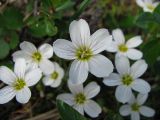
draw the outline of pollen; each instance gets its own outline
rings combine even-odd
[[[23,89],[26,84],[24,80],[19,78],[18,78],[13,86],[14,86],[15,90],[19,90]]]
[[[133,79],[130,75],[126,74],[127,75],[123,75],[121,79],[122,79],[122,83],[125,85],[129,86],[133,81]]]
[[[139,111],[140,106],[136,103],[134,103],[134,105],[133,103],[131,107],[132,111],[136,111],[134,112]]]
[[[93,54],[90,48],[85,46],[81,46],[83,47],[79,47],[76,51],[76,56],[78,60],[85,61],[89,60],[93,55]]]
[[[124,52],[125,52],[129,49],[128,48],[125,44],[122,44],[118,46],[119,50],[119,51]]]
[[[51,75],[51,77],[54,81],[55,80],[57,79],[59,75],[58,72],[54,71]]]
[[[75,95],[75,102],[78,104],[84,104],[86,100],[86,98],[84,94],[82,93],[77,93],[79,94]]]
[[[32,54],[32,57],[34,61],[39,62],[41,61],[42,57],[42,55],[38,52],[36,52]]]

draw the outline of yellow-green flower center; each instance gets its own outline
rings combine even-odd
[[[123,75],[121,79],[122,79],[122,83],[125,85],[129,86],[133,81],[133,79],[130,75],[126,74],[124,75]]]
[[[76,51],[76,56],[78,60],[85,61],[89,60],[92,56],[93,55],[92,51],[89,47],[83,46],[81,47],[79,47]]]
[[[19,90],[23,89],[26,84],[24,80],[20,78],[18,78],[14,84],[13,87],[16,89],[14,90]]]
[[[129,49],[128,48],[125,44],[122,44],[118,46],[119,51],[124,52],[125,52]]]
[[[57,79],[59,74],[57,74],[59,73],[55,71],[51,74],[51,78],[54,80],[56,80]]]
[[[134,112],[139,111],[140,105],[139,105],[136,103],[132,104],[131,107],[132,111],[136,111]]]
[[[33,61],[34,59],[36,62],[40,62],[42,58],[42,55],[38,52],[36,52],[32,54]]]
[[[148,9],[151,9],[149,10],[154,11],[155,7],[151,4],[147,3],[146,5]]]
[[[75,102],[78,104],[84,104],[86,100],[86,98],[84,94],[82,93],[77,93],[79,94],[75,95]]]

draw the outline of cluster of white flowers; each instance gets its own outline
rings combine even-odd
[[[145,102],[149,93],[151,89],[150,85],[144,80],[139,77],[146,71],[148,66],[146,62],[141,59],[143,55],[141,51],[134,48],[138,46],[143,42],[140,36],[134,37],[125,42],[125,38],[122,31],[118,29],[113,30],[112,36],[107,29],[103,28],[98,30],[91,35],[88,23],[85,20],[81,19],[77,21],[75,19],[70,25],[69,30],[71,41],[63,39],[58,39],[53,43],[53,47],[49,44],[45,44],[41,45],[38,49],[31,43],[26,41],[20,44],[21,49],[13,54],[13,59],[15,63],[14,73],[8,68],[4,66],[0,66],[0,80],[9,85],[1,89],[0,92],[0,105],[10,101],[15,95],[18,102],[23,103],[27,103],[31,96],[31,93],[28,87],[35,85],[41,78],[44,85],[53,87],[57,87],[61,84],[64,74],[64,70],[55,62],[51,62],[50,58],[52,58],[54,52],[58,57],[63,58],[67,60],[73,60],[69,70],[68,86],[72,94],[68,93],[61,94],[56,97],[65,102],[71,106],[76,110],[83,115],[86,113],[91,117],[97,117],[102,111],[101,107],[94,101],[90,99],[94,97],[100,92],[100,86],[95,82],[91,82],[83,88],[83,84],[87,79],[89,72],[95,76],[104,79],[103,83],[108,86],[118,86],[115,93],[116,99],[120,102],[125,103],[129,103],[120,108],[120,114],[124,116],[131,114],[131,120],[140,120],[139,113],[145,116],[149,117],[154,115],[154,110],[141,105]],[[118,73],[112,73],[114,68],[112,62],[108,58],[101,54],[99,54],[103,51],[116,52],[115,59],[115,65]],[[140,93],[137,99],[134,98],[134,94],[133,90]],[[134,60],[138,60],[130,67],[129,59]]]

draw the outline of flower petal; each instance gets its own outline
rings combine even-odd
[[[138,94],[137,99],[138,104],[141,105],[145,103],[148,97],[148,94]]]
[[[85,103],[84,108],[85,112],[91,117],[93,118],[98,117],[98,116],[102,111],[101,107],[94,101],[93,100],[89,100]]]
[[[128,48],[133,48],[139,46],[142,42],[141,36],[136,36],[132,38],[127,41],[126,44]]]
[[[30,55],[25,52],[21,50],[19,51],[17,51],[12,54],[13,60],[14,62],[18,59],[22,58],[26,60],[26,62],[30,62],[32,58],[31,57]]]
[[[125,41],[124,35],[121,29],[116,29],[112,31],[112,34],[115,41],[119,44],[123,44]]]
[[[29,88],[28,87],[24,87],[22,90],[18,91],[17,90],[16,96],[16,100],[20,103],[24,104],[28,102],[31,96],[31,92]]]
[[[62,79],[57,79],[55,80],[54,80],[52,84],[50,86],[54,88],[58,87],[61,83],[62,81]]]
[[[121,57],[116,57],[115,61],[115,65],[118,72],[118,74],[119,72],[121,76],[122,75],[126,74],[130,72],[130,64],[128,58],[127,58],[123,56],[119,56]]]
[[[27,86],[32,86],[36,84],[41,78],[42,77],[42,73],[40,69],[36,68],[38,69],[34,69],[30,71],[26,74],[25,79]]]
[[[116,90],[115,94],[116,98],[119,102],[125,103],[128,102],[132,95],[133,94],[130,87],[123,85],[121,85],[117,87]]]
[[[138,112],[132,112],[131,115],[131,120],[140,120],[140,116]]]
[[[83,93],[83,84],[72,84],[69,80],[68,85],[68,86],[70,90],[74,95],[79,93]]]
[[[121,84],[121,79],[119,75],[115,73],[112,73],[108,76],[110,77],[105,77],[103,81],[104,84],[108,86],[116,86]]]
[[[46,44],[46,43],[42,45],[38,48],[38,50],[43,56],[43,57],[47,58],[51,58],[53,55],[53,48],[50,44]]]
[[[74,60],[72,64],[71,65],[70,69],[69,74],[70,79],[69,79],[71,83],[76,84],[80,84],[84,82],[84,80],[85,82],[88,76],[88,63],[87,62],[83,62],[75,60]]]
[[[1,66],[0,69],[0,80],[9,85],[12,85],[15,80],[16,80],[16,76],[15,75],[10,69],[5,66]]]
[[[62,39],[60,39],[56,40],[53,44],[53,49],[55,53],[58,57],[71,60],[76,58],[75,53],[75,49],[73,45],[70,41]]]
[[[112,40],[112,36],[110,35],[109,34],[108,30],[106,29],[101,29],[97,30],[92,36],[91,34],[90,41],[91,39],[91,44],[90,48],[91,48],[94,54],[97,54],[105,50],[107,47],[108,46],[111,44]]]
[[[84,115],[84,110],[83,105],[77,104],[72,107],[80,113],[80,114]]]
[[[85,85],[84,92],[84,93],[88,99],[95,97],[100,91],[100,86],[95,82],[90,82],[86,87]]]
[[[15,60],[14,71],[18,78],[24,78],[25,77],[26,67],[26,63],[25,59],[18,59],[16,61]]]
[[[44,74],[48,74],[52,73],[54,69],[54,65],[53,64],[50,60],[46,59],[43,59],[40,63],[40,65],[39,63],[40,68]]]
[[[140,7],[144,7],[145,5],[144,0],[136,0],[136,2]]]
[[[88,23],[84,20],[82,19],[78,20],[80,21],[75,21],[75,20],[71,22],[70,26],[69,27],[70,36],[72,41],[73,41],[74,45],[78,46],[85,45],[89,45],[90,43],[89,36],[90,38],[90,31]]]
[[[143,75],[145,71],[146,71],[148,67],[147,63],[143,60],[139,60],[135,62],[131,67],[131,74],[134,78],[138,78]]]
[[[29,54],[31,54],[35,52],[36,50],[37,52],[37,49],[34,44],[33,44],[29,42],[25,41],[21,43],[20,46],[21,49]]]
[[[146,93],[150,92],[151,88],[149,84],[144,80],[140,79],[136,79],[132,84],[131,86],[133,90],[134,89],[136,91],[141,93],[142,94],[148,94]]]
[[[129,58],[133,60],[137,60],[142,58],[143,54],[141,51],[134,49],[129,49],[127,52],[127,54],[128,58]]]
[[[143,116],[150,117],[154,116],[155,114],[155,110],[149,107],[145,106],[141,106],[140,108],[140,112]]]
[[[116,52],[118,50],[118,46],[115,41],[112,41],[109,46],[106,47],[106,51],[111,52]]]
[[[105,77],[109,76],[109,74],[113,72],[113,65],[111,61],[107,58],[102,55],[98,54],[94,56],[90,59],[89,64],[89,71],[94,75],[98,77]]]
[[[72,106],[74,103],[74,96],[71,94],[67,93],[63,93],[63,94],[58,95],[56,99],[63,101],[63,102],[67,103],[67,104]]]
[[[1,89],[0,90],[0,104],[4,104],[8,102],[13,99],[16,94],[16,93],[13,87],[7,86]]]
[[[130,105],[124,105],[120,107],[119,111],[122,116],[127,116],[131,114],[131,109]]]
[[[46,86],[50,86],[53,82],[53,80],[49,77],[51,76],[45,76],[42,80],[43,84]]]

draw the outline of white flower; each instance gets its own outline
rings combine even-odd
[[[112,37],[109,33],[107,29],[100,29],[96,31],[93,35],[90,35],[90,30],[88,24],[85,20],[81,19],[79,21],[75,21],[75,20],[71,23],[69,29],[70,35],[72,42],[68,41],[69,40],[60,39],[56,40],[53,45],[53,48],[56,55],[62,58],[70,60],[74,60],[70,68],[69,75],[70,79],[73,84],[80,84],[84,82],[87,78],[89,70],[94,76],[101,77],[108,76],[113,70],[113,65],[111,61],[107,58],[99,53],[105,50],[107,44],[108,46],[112,40]]]
[[[32,43],[24,41],[20,45],[21,50],[20,50],[16,52],[12,55],[13,57],[14,62],[15,60],[20,58],[24,58],[29,65],[30,66],[34,68],[35,68],[39,67],[42,71],[42,72],[47,74],[48,73],[49,73],[54,69],[53,66],[52,62],[49,60],[47,60],[53,56],[53,47],[51,45],[47,44],[46,43],[42,45],[37,49]]]
[[[136,36],[130,39],[125,43],[125,38],[123,33],[121,29],[116,29],[112,31],[112,33],[114,40],[110,45],[111,46],[106,47],[106,50],[110,52],[117,52],[116,56],[126,56],[131,59],[133,60],[137,60],[142,58],[143,55],[142,52],[134,48],[138,46],[142,43],[141,37],[140,36]]]
[[[115,61],[116,68],[119,74],[115,73],[111,73],[109,77],[105,78],[104,79],[103,81],[105,85],[110,86],[119,86],[116,89],[115,95],[117,100],[120,102],[124,103],[128,101],[132,95],[132,89],[143,94],[150,92],[151,88],[149,84],[144,80],[140,78],[139,77],[143,75],[143,74],[147,69],[147,65],[145,61],[144,60],[140,60],[136,61],[130,68],[130,64],[129,61],[126,57],[122,56],[121,57],[117,57]]]
[[[15,61],[14,72],[13,72],[8,68],[2,65],[0,68],[0,80],[4,82],[4,83],[8,85],[9,86],[3,87],[5,88],[0,89],[0,104],[3,104],[8,102],[16,96],[16,100],[21,103],[27,103],[29,100],[31,96],[31,92],[29,88],[28,87],[35,85],[40,79],[42,75],[41,70],[37,68],[35,69],[33,69],[28,72],[26,72],[26,63],[24,59],[18,59]]]
[[[59,86],[61,84],[63,76],[64,76],[64,72],[63,68],[62,68],[55,62],[53,63],[54,69],[50,74],[45,74],[45,78],[44,76],[43,81],[44,85],[54,87],[54,88]]]
[[[153,12],[155,8],[159,5],[160,2],[159,1],[155,2],[152,0],[136,0],[136,3],[141,7],[142,7],[144,12]]]
[[[129,103],[120,107],[119,111],[122,116],[126,116],[131,115],[131,120],[140,120],[140,114],[147,117],[151,117],[154,116],[155,112],[156,111],[151,108],[143,105],[147,99],[148,95],[149,94],[138,94],[137,98],[135,100],[135,98],[133,95],[131,99],[129,99],[131,100],[127,102]]]
[[[101,107],[94,101],[90,99],[94,97],[100,92],[100,87],[96,82],[92,82],[90,83],[89,83],[84,89],[82,84],[76,85],[71,84],[70,82],[69,87],[69,88],[72,93],[66,93],[58,95],[57,99],[61,100],[73,107],[73,108],[83,115],[85,111],[89,116],[93,117],[93,118],[98,116],[101,112],[101,110],[102,112]]]

